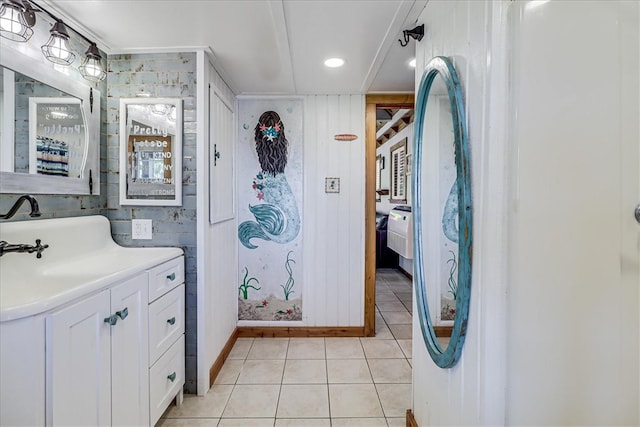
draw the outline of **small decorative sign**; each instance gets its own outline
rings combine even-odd
[[[135,205],[180,206],[182,202],[182,165],[181,161],[182,145],[182,99],[158,98],[139,99],[120,99],[120,205]]]
[[[342,134],[338,134],[334,135],[334,139],[338,141],[352,141],[357,139],[358,137],[354,134],[344,133]]]
[[[325,193],[339,193],[340,191],[340,178],[334,177],[327,177],[329,178],[325,178]]]

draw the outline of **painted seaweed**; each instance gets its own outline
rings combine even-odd
[[[259,290],[262,288],[260,287],[256,287],[250,284],[254,280],[258,285],[259,283],[258,279],[254,278],[255,277],[248,278],[248,268],[246,267],[244,268],[245,272],[243,282],[239,285],[238,290],[239,288],[239,295],[242,291],[242,295],[245,300],[248,299],[248,289],[251,288],[255,290]]]
[[[287,259],[285,263],[285,268],[289,275],[287,282],[283,285],[279,285],[283,288],[285,300],[289,301],[289,295],[296,292],[292,290],[294,284],[294,280],[290,263],[295,263],[295,260],[291,259],[290,257],[293,251],[289,251],[287,255]]]

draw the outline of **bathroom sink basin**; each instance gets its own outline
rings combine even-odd
[[[166,261],[182,255],[182,249],[168,247],[134,248],[123,247],[115,243],[111,237],[109,220],[102,216],[35,220],[0,224],[0,239],[12,243],[34,244],[36,238],[49,245],[38,259],[34,253],[6,253],[0,259],[0,322],[17,319],[44,312],[95,291]]]

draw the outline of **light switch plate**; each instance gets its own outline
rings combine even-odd
[[[132,219],[132,239],[152,239],[152,219]]]

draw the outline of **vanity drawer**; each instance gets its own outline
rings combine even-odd
[[[152,426],[158,420],[173,399],[181,390],[185,381],[185,347],[184,336],[181,336],[179,340],[159,359],[157,363],[150,368],[149,376],[150,390],[150,421]]]
[[[152,303],[149,307],[149,364],[151,365],[185,332],[184,315],[185,297],[184,292],[185,286],[182,284]]]
[[[180,284],[184,282],[184,257],[180,257],[149,270],[149,301],[151,302],[163,295]]]

